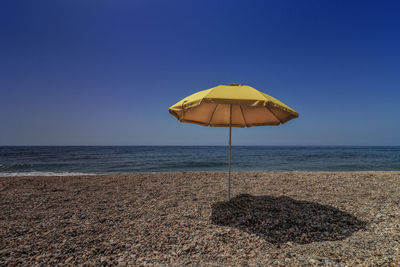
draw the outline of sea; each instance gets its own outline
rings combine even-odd
[[[168,172],[217,171],[227,171],[228,163],[228,148],[224,146],[13,146],[2,146],[0,150],[0,176],[30,176],[43,175],[54,176],[92,174]],[[400,146],[371,147],[367,146],[356,147],[348,146],[343,147],[305,146],[232,146],[232,171],[400,171]]]

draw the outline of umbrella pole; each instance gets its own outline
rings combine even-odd
[[[230,116],[229,133],[229,154],[228,159],[229,157],[228,170],[228,201],[230,201],[230,187],[231,169],[231,133],[232,115],[232,104],[230,104]]]

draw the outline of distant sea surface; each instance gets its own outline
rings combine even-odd
[[[155,172],[204,171],[227,171],[227,147],[221,146],[71,146],[9,147],[0,147],[0,176],[37,175],[66,175],[120,173]],[[366,171],[370,170],[381,171],[400,171],[400,147],[306,147],[284,146],[233,146],[232,151],[232,171]]]

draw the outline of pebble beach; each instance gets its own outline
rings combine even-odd
[[[400,172],[387,172],[237,172],[232,174],[232,199],[227,202],[227,174],[222,172],[189,172],[75,176],[55,177],[0,177],[0,266],[69,265],[102,266],[294,266],[324,265],[329,266],[400,266]]]

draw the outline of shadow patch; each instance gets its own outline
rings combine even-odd
[[[301,244],[305,244],[313,242],[325,241],[342,240],[350,236],[357,231],[366,227],[366,222],[359,220],[355,217],[334,207],[313,202],[295,200],[289,197],[255,196],[243,194],[233,198],[229,201],[216,203],[212,205],[212,212],[211,219],[212,223],[217,225],[234,227],[246,232],[255,234],[274,244],[282,244],[290,241]]]

